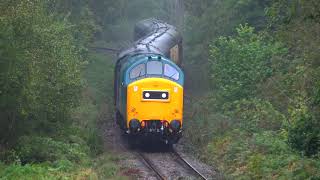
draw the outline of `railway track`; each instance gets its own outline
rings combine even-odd
[[[157,177],[158,179],[163,180],[167,180],[167,178],[163,175],[161,174],[159,168],[158,170],[156,165],[155,167],[155,164],[143,153],[140,152],[138,153],[140,157],[149,168],[150,170],[154,172],[154,173]]]
[[[167,153],[168,154],[163,154],[164,156],[167,155],[171,156],[173,161],[176,163],[174,164],[182,166],[179,168],[183,168],[186,172],[189,172],[187,174],[191,175],[195,178],[198,179],[207,180],[207,178],[202,174],[176,151],[175,149],[172,149],[172,151]],[[166,172],[159,167],[159,163],[152,158],[149,157],[148,153],[142,152],[138,152],[138,154],[140,157],[149,168],[150,170],[154,172],[158,179],[163,180],[175,179],[175,178],[168,176]]]
[[[157,179],[161,180],[182,179],[217,179],[219,180],[224,178],[218,174],[216,170],[211,171],[210,169],[203,164],[196,161],[191,160],[189,161],[188,157],[180,153],[176,148],[169,149],[162,146],[158,146],[142,145],[134,146],[130,145],[128,139],[121,135],[118,128],[114,134],[110,134],[111,143],[120,151],[128,153],[132,159],[128,158],[128,162],[125,162],[124,168],[125,167],[136,169],[140,170],[137,174],[133,174],[134,177],[139,177],[143,179],[148,179],[152,180]],[[110,125],[111,129],[116,130],[115,125]]]
[[[196,174],[203,180],[207,180],[207,178],[200,172],[191,164],[185,159],[184,159],[174,148],[172,153],[182,161],[187,166]]]

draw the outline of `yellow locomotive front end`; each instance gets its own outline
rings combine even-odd
[[[180,138],[182,130],[183,120],[183,96],[184,92],[183,87],[183,75],[181,70],[170,61],[161,58],[154,60],[153,58],[149,58],[146,62],[135,65],[129,71],[130,77],[128,78],[133,80],[128,83],[126,90],[126,126],[129,134],[135,135],[158,136],[167,141],[171,141],[174,143]]]
[[[159,121],[163,123],[165,127],[169,127],[175,121],[179,122],[179,127],[175,126],[177,129],[173,130],[178,130],[182,127],[183,113],[183,90],[182,86],[177,83],[167,79],[157,78],[146,78],[141,80],[136,81],[128,86],[127,97],[127,119],[129,120],[127,126],[130,127],[131,120],[138,120],[141,125],[141,128],[145,128],[149,124],[148,121]],[[156,130],[158,129],[149,129],[149,131]]]

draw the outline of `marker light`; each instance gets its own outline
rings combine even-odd
[[[144,128],[146,124],[145,121],[142,121],[141,124],[141,128]]]
[[[164,125],[163,126],[167,128],[169,125],[170,124],[166,121],[164,120],[160,122]]]

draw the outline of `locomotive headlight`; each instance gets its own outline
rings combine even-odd
[[[168,100],[169,98],[169,92],[165,91],[160,91],[151,90],[147,91],[143,91],[142,95],[143,99],[148,100]]]

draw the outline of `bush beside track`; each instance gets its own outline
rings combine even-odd
[[[112,85],[112,79],[113,73],[111,57],[99,54],[91,53],[89,57],[89,62],[82,76],[85,84],[82,94],[81,102],[80,106],[74,109],[72,113],[72,125],[61,128],[57,134],[53,137],[43,137],[35,135],[25,136],[20,137],[17,145],[14,149],[2,152],[1,156],[0,173],[0,179],[70,179],[101,179],[116,178],[120,169],[116,164],[119,160],[118,156],[114,155],[103,147],[102,129],[99,129],[106,119],[100,118],[100,114],[105,110],[102,106],[106,103],[111,103]]]
[[[282,73],[274,64],[282,63],[288,52],[281,43],[273,40],[264,35],[255,33],[253,28],[244,25],[237,28],[237,35],[229,37],[221,37],[211,45],[210,55],[213,90],[204,97],[194,98],[187,102],[186,111],[189,112],[186,116],[187,131],[184,135],[191,144],[191,149],[198,152],[200,158],[214,166],[218,166],[221,171],[225,173],[227,178],[246,179],[305,179],[320,178],[319,143],[320,136],[319,123],[316,109],[312,109],[314,105],[307,102],[299,96],[284,96],[287,94],[281,94],[289,103],[287,111],[281,111],[279,107],[283,107],[280,102],[274,101],[266,95],[264,91],[281,91],[280,87],[276,84],[284,82],[276,82],[272,78]],[[310,76],[318,74],[315,70]],[[270,89],[270,84],[274,85]]]

